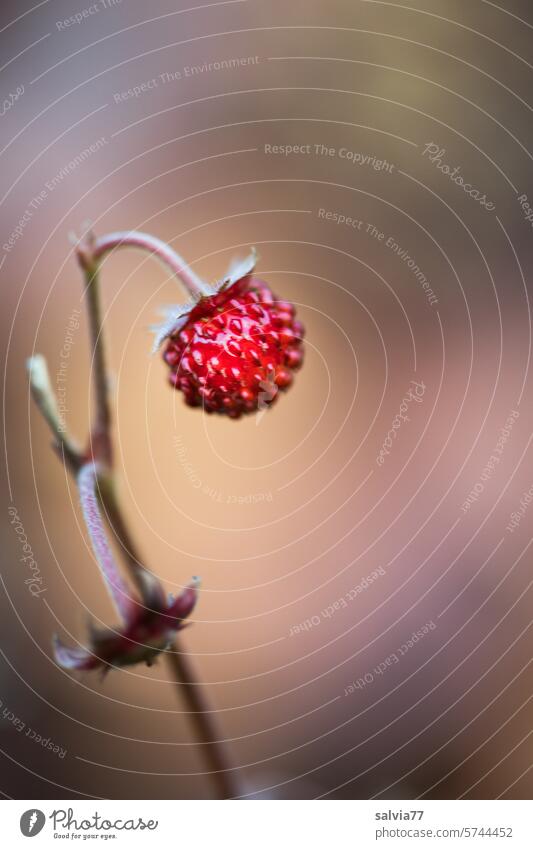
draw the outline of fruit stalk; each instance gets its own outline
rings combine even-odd
[[[94,423],[90,435],[90,443],[87,452],[82,451],[70,437],[59,415],[57,402],[51,386],[45,361],[39,354],[29,359],[28,366],[32,396],[51,429],[55,442],[53,446],[75,476],[87,463],[91,464],[93,471],[97,468],[97,491],[108,526],[115,536],[129,573],[145,600],[148,574],[137,552],[116,493],[111,435],[111,413],[108,388],[108,376],[102,325],[99,279],[99,266],[104,256],[114,249],[127,246],[141,248],[156,256],[183,282],[189,294],[196,298],[210,291],[173,249],[155,237],[131,231],[110,234],[98,239],[91,233],[77,244],[77,256],[85,276],[87,300],[93,355],[93,375],[96,399]],[[198,743],[210,769],[208,774],[216,790],[217,797],[227,799],[239,796],[239,789],[235,771],[229,764],[225,748],[217,729],[202,686],[195,672],[189,655],[181,650],[179,641],[175,638],[165,652],[176,688],[188,707],[187,713],[194,727]],[[117,598],[124,595],[124,589],[117,586]]]
[[[91,234],[78,249],[78,258],[86,277],[94,362],[94,379],[96,391],[96,430],[93,434],[94,448],[103,450],[103,459],[107,460],[108,470],[101,484],[101,496],[108,523],[116,535],[132,578],[140,589],[142,588],[141,561],[137,554],[116,493],[113,468],[110,430],[111,420],[109,404],[108,381],[101,316],[98,267],[107,252],[119,247],[130,246],[146,249],[167,263],[171,269],[184,283],[191,294],[201,293],[203,284],[181,258],[167,245],[154,237],[141,233],[124,233],[115,233],[96,239]],[[229,769],[224,748],[216,729],[202,689],[189,658],[183,652],[176,637],[165,653],[178,691],[186,702],[200,744],[211,769],[210,775],[221,798],[232,798],[239,794],[233,774]]]
[[[122,231],[111,233],[97,238],[90,232],[83,242],[79,242],[77,246],[78,259],[85,270],[88,266],[97,264],[110,252],[123,247],[129,247],[144,250],[153,255],[171,271],[173,275],[180,279],[192,297],[210,293],[210,289],[195,273],[186,262],[171,246],[154,236],[140,231]]]
[[[218,797],[224,799],[236,798],[239,794],[238,782],[234,771],[230,767],[224,746],[205,696],[205,689],[199,681],[189,656],[182,649],[177,636],[164,655],[170,668],[179,694],[187,704],[189,717],[206,760],[210,767],[209,776],[216,787]],[[136,549],[116,494],[113,478],[108,475],[103,481],[99,478],[99,491],[108,524],[115,534],[131,576],[141,591],[143,586],[139,581],[139,569],[142,569],[140,557]]]

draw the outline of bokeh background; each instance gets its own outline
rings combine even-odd
[[[167,384],[165,365],[151,351],[150,329],[161,307],[184,297],[164,268],[142,254],[124,251],[106,260],[103,272],[106,332],[113,375],[114,429],[121,498],[145,562],[176,592],[194,573],[202,576],[202,598],[182,642],[197,666],[240,774],[243,796],[290,798],[527,798],[531,793],[531,494],[531,323],[532,232],[523,195],[532,203],[532,8],[526,0],[319,1],[243,0],[208,3],[127,0],[4,2],[1,11],[1,253],[5,455],[0,686],[1,793],[10,798],[203,798],[213,791],[184,710],[168,680],[166,663],[111,673],[107,677],[67,675],[52,660],[51,635],[84,644],[89,619],[111,625],[115,617],[84,534],[75,488],[51,449],[48,431],[30,400],[24,360],[35,351],[46,355],[54,385],[66,339],[70,345],[65,391],[69,429],[84,441],[90,414],[90,355],[81,281],[68,236],[89,219],[97,232],[141,228],[171,242],[205,280],[219,279],[233,257],[257,246],[260,273],[280,296],[294,301],[307,330],[305,365],[291,389],[268,414],[233,423],[187,408]],[[9,507],[17,511],[40,571],[42,592],[34,598]],[[413,380],[419,390],[381,463],[377,460]],[[449,174],[455,168],[480,195],[468,195]],[[22,234],[11,246],[8,240],[29,208]],[[500,439],[499,462],[485,471]],[[68,330],[79,309],[79,328]]]

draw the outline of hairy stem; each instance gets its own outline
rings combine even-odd
[[[144,600],[154,599],[149,591],[153,590],[154,580],[139,558],[117,496],[113,470],[113,462],[111,438],[111,415],[108,392],[108,380],[103,338],[98,269],[100,261],[108,251],[124,246],[139,247],[148,250],[166,263],[195,296],[207,290],[202,282],[170,247],[154,237],[132,231],[112,234],[98,239],[90,235],[84,244],[78,247],[78,259],[85,273],[94,362],[93,367],[97,406],[95,427],[91,436],[93,456],[104,464],[98,476],[98,492],[109,526],[115,534],[127,567]],[[208,764],[217,795],[221,798],[232,798],[238,794],[235,778],[227,763],[223,745],[219,738],[202,688],[193,669],[190,657],[181,651],[179,642],[176,637],[166,653],[177,689],[187,704],[198,742]]]
[[[112,467],[112,447],[110,430],[111,426],[111,411],[109,401],[107,362],[102,327],[102,315],[99,280],[98,263],[94,261],[84,269],[85,275],[87,300],[93,356],[92,368],[96,397],[96,413],[94,425],[91,433],[92,453],[108,465]]]
[[[134,603],[126,585],[121,576],[108,543],[97,498],[98,470],[95,462],[89,462],[82,466],[77,477],[80,500],[84,518],[94,554],[105,582],[116,608],[124,623],[129,621]]]
[[[196,297],[202,294],[210,294],[210,288],[196,275],[183,258],[166,243],[155,237],[139,231],[125,231],[112,233],[93,240],[91,247],[92,259],[97,262],[111,251],[123,247],[131,247],[144,250],[152,254],[164,264],[176,276],[182,281],[191,296]]]
[[[205,696],[204,689],[199,682],[194,670],[189,656],[181,649],[179,640],[177,636],[164,654],[168,663],[179,694],[186,702],[191,723],[193,724],[197,740],[202,746],[202,752],[210,768],[210,776],[216,788],[218,797],[227,799],[236,797],[239,793],[237,782],[229,766],[224,745],[220,740],[219,735]],[[108,523],[115,534],[130,574],[142,594],[144,593],[143,575],[146,571],[142,565],[117,498],[113,479],[109,476],[99,477],[99,492]]]
[[[113,533],[120,548],[120,552],[128,570],[130,576],[139,591],[141,596],[145,602],[149,600],[150,593],[148,591],[151,582],[147,577],[147,571],[140,559],[131,536],[126,522],[122,513],[116,491],[116,486],[113,473],[109,470],[101,470],[98,476],[97,489],[99,498],[102,504],[106,520]]]

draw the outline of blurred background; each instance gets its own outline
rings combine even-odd
[[[174,593],[198,573],[202,597],[181,643],[199,670],[246,796],[286,798],[526,798],[531,795],[531,439],[531,173],[532,10],[528,1],[448,0],[294,2],[243,0],[210,3],[46,0],[2,3],[1,252],[5,462],[1,599],[0,722],[4,796],[19,798],[208,798],[213,791],[182,702],[178,701],[164,662],[99,676],[67,674],[52,659],[51,634],[84,645],[89,620],[108,625],[116,621],[84,531],[75,488],[51,448],[49,432],[29,397],[25,359],[35,351],[46,355],[54,387],[63,390],[69,430],[84,442],[91,413],[90,354],[82,283],[68,236],[90,220],[97,233],[140,228],[170,242],[206,281],[220,279],[232,259],[257,246],[258,272],[279,296],[294,301],[306,329],[306,362],[291,389],[268,414],[234,422],[189,409],[167,383],[167,369],[152,349],[150,330],[161,308],[184,298],[163,267],[141,253],[125,251],[107,258],[102,272],[106,333],[113,378],[114,432],[120,495],[145,562]]]

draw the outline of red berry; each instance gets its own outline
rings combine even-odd
[[[203,297],[192,307],[185,321],[180,323],[179,328],[168,336],[163,356],[170,369],[170,384],[184,393],[186,403],[192,406],[202,405],[207,412],[219,412],[234,418],[274,403],[279,389],[287,389],[292,382],[292,372],[301,365],[303,354],[301,348],[303,333],[302,323],[294,319],[295,309],[289,302],[276,300],[266,283],[248,274],[215,294]]]

